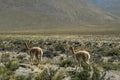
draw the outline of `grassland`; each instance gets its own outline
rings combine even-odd
[[[1,65],[0,66],[0,79],[3,80],[29,80],[59,80],[67,79],[70,80],[108,80],[110,79],[115,80],[119,80],[117,76],[117,79],[115,74],[114,78],[113,75],[109,75],[108,71],[114,70],[119,76],[120,68],[120,35],[118,34],[112,34],[106,35],[108,34],[102,35],[104,34],[94,35],[90,34],[88,35],[84,34],[79,34],[77,33],[76,35],[71,33],[72,34],[59,34],[53,35],[53,33],[49,34],[31,33],[13,33],[9,34],[7,33],[3,33],[1,34],[0,35],[0,57],[1,55],[0,61]],[[23,44],[23,41],[27,41],[30,47],[37,46],[41,47],[42,48],[44,53],[43,60],[42,62],[36,65],[30,65],[29,62],[29,55],[27,55],[25,51],[21,51],[21,53],[17,55],[17,52],[25,48]],[[65,44],[66,42],[74,46],[76,50],[86,50],[90,52],[91,56],[90,65],[87,65],[83,63],[81,68],[78,68],[77,64],[72,57],[72,53],[67,49]],[[37,63],[35,59],[33,63]],[[75,69],[76,65],[78,70]]]
[[[37,27],[33,28],[35,27],[31,28],[31,27],[20,28],[22,29],[18,28],[15,29],[11,28],[12,29],[6,28],[8,29],[4,28],[2,29],[1,30],[0,34],[4,35],[3,34],[9,35],[7,34],[13,35],[11,34],[16,35],[14,34],[19,35],[45,35],[43,36],[50,35],[119,35],[120,33],[120,28],[119,26],[120,24],[116,24],[115,22],[115,24],[111,23],[112,24],[107,25],[109,24],[103,25],[88,25],[74,26],[70,25],[72,26],[58,26],[54,27],[52,26],[41,28],[42,27],[35,28]],[[39,26],[41,26],[40,24]]]

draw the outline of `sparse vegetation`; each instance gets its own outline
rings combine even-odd
[[[119,47],[120,43],[119,42],[120,38],[111,38],[114,36],[94,36],[71,36],[67,38],[59,37],[37,37],[31,38],[31,36],[27,35],[22,36],[24,37],[18,36],[20,37],[15,37],[15,36],[11,38],[9,37],[1,37],[0,42],[0,63],[3,65],[0,65],[0,79],[3,80],[28,80],[61,80],[67,78],[68,78],[71,80],[106,80],[105,77],[107,73],[106,72],[106,71],[111,70],[120,70],[119,60],[120,54]],[[43,57],[43,61],[37,65],[35,66],[37,67],[31,66],[27,65],[27,67],[24,65],[29,63],[29,55],[27,55],[24,51],[24,50],[19,54],[17,54],[17,52],[25,48],[23,44],[24,39],[25,40],[29,40],[30,44],[30,47],[36,46],[40,46],[43,50],[44,54]],[[83,49],[84,49],[90,52],[90,54],[93,59],[90,60],[90,65],[88,65],[84,63],[81,64],[82,67],[77,69],[81,69],[80,70],[76,70],[75,67],[78,66],[75,60],[73,59],[72,54],[65,46],[65,44],[63,44],[67,42],[75,47],[76,50]],[[13,73],[17,70],[22,67],[25,70],[29,70],[29,68],[31,72],[38,71],[37,72],[33,74],[21,75],[17,75]],[[37,70],[36,68],[37,68],[39,69]],[[104,59],[105,56],[105,61]],[[107,58],[110,57],[109,59]]]
[[[17,57],[18,60],[22,60],[27,56],[24,54],[19,54]]]
[[[112,49],[107,51],[106,54],[108,56],[120,56],[120,49],[113,49],[115,48]]]
[[[78,64],[74,61],[69,59],[65,59],[67,60],[63,60],[60,64],[61,67],[76,67],[74,66]]]
[[[9,80],[11,75],[14,74],[12,73],[14,72],[9,69],[5,67],[0,67],[0,80]]]
[[[120,70],[120,65],[112,64],[113,63],[109,63],[105,64],[102,64],[102,67],[106,70]]]

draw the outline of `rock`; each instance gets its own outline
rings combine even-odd
[[[29,64],[20,64],[20,67],[26,68],[32,66]]]
[[[109,78],[111,79],[109,80],[120,80],[120,71],[116,71],[110,70],[112,71],[107,71],[106,76],[106,78],[105,76],[106,80]]]
[[[40,73],[41,71],[36,65],[24,64],[20,64],[20,67],[15,71],[15,75],[27,75],[31,74]]]
[[[0,63],[0,67],[4,67],[6,66],[2,63]]]
[[[24,75],[35,74],[35,72],[30,69],[27,69],[23,67],[19,67],[15,72],[15,75]]]
[[[64,79],[61,80],[71,80],[71,79],[70,75],[69,77],[65,77]]]

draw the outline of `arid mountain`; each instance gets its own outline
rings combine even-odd
[[[90,2],[103,9],[106,11],[113,13],[112,14],[117,16],[120,17],[120,0],[83,0],[85,1],[89,3],[90,3]]]
[[[0,30],[3,31],[19,30],[30,29],[46,29],[53,28],[70,27],[78,27],[81,25],[101,25],[106,24],[113,23],[117,21],[118,21],[117,18],[112,15],[108,12],[104,11],[101,9],[90,3],[87,3],[82,0],[0,0]]]

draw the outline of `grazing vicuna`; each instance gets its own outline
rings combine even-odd
[[[84,50],[76,51],[75,52],[74,47],[70,46],[70,48],[69,48],[72,52],[77,61],[79,65],[80,68],[81,64],[81,60],[88,64],[89,64],[90,56],[89,52],[88,52]]]
[[[27,52],[30,56],[30,61],[33,65],[33,61],[34,57],[36,58],[38,62],[41,61],[42,61],[43,51],[40,47],[35,47],[29,48],[28,44],[25,42],[24,43],[24,44],[26,48]],[[39,60],[39,58],[40,58],[40,59]]]

